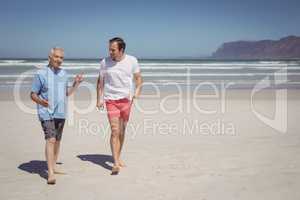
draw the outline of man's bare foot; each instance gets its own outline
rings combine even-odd
[[[118,174],[120,170],[120,166],[116,165],[115,164],[112,168],[111,175],[118,175]]]
[[[54,174],[49,174],[48,177],[47,184],[51,184],[52,185],[56,184],[56,180]]]
[[[64,171],[54,170],[54,174],[65,175],[68,173],[62,172]]]
[[[119,165],[122,169],[122,167],[126,167],[125,163],[121,160],[119,160]]]

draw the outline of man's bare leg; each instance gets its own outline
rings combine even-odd
[[[122,147],[123,147],[125,136],[125,132],[127,123],[128,122],[123,120],[123,119],[120,119],[120,134],[119,138],[120,142],[119,157],[119,163],[121,167],[125,167],[126,166],[124,162],[120,159]]]
[[[119,161],[120,142],[119,136],[120,134],[119,118],[111,118],[113,119],[109,119],[110,124],[111,128],[111,135],[110,142],[112,154],[114,161],[114,165],[112,171],[118,171],[120,166]]]
[[[55,163],[56,164],[57,163],[59,151],[60,149],[60,141],[56,140],[54,148]]]
[[[58,158],[60,147],[60,140],[56,140],[54,148],[54,156],[55,160],[54,165],[55,166],[54,171],[55,174],[66,174],[63,172],[59,171],[56,169],[56,165],[58,160]]]
[[[48,169],[48,184],[55,184],[54,168],[55,164],[55,159],[54,150],[56,139],[54,138],[50,138],[46,140],[46,146],[45,151],[47,163]]]

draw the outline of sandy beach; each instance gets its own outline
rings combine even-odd
[[[185,1],[96,1],[51,1],[1,1],[0,14],[1,27],[0,48],[0,121],[1,125],[0,146],[0,200],[300,200],[300,126],[300,55],[300,0],[279,1],[273,0],[215,1],[211,0]],[[106,109],[103,105],[108,107],[111,126],[109,122]],[[123,129],[129,117],[123,141]],[[127,101],[131,97],[139,97],[133,102]]]
[[[145,95],[135,102],[128,127],[124,149],[122,153],[123,159],[127,165],[118,176],[111,176],[110,172],[112,159],[109,144],[109,136],[110,132],[105,112],[94,109],[86,111],[87,106],[92,102],[82,91],[74,96],[77,111],[72,109],[67,123],[64,130],[59,168],[67,173],[66,175],[57,175],[57,185],[51,186],[46,184],[46,164],[44,160],[44,140],[42,130],[36,115],[24,112],[8,93],[2,92],[0,104],[1,112],[1,124],[0,157],[1,161],[0,170],[0,199],[14,199],[167,199],[186,199],[209,200],[226,199],[253,200],[278,199],[295,200],[300,198],[299,188],[300,184],[300,139],[298,123],[300,116],[300,95],[299,90],[289,90],[287,94],[287,129],[283,132],[269,126],[256,116],[250,103],[250,90],[231,90],[227,92],[223,106],[219,97],[210,99],[192,97],[189,93],[179,100],[166,94],[161,97],[152,97]],[[254,100],[255,110],[265,116],[271,118],[275,113],[275,90],[266,90],[257,95]],[[34,109],[34,105],[24,91],[22,104]],[[211,113],[199,112],[199,107],[204,110]],[[198,104],[197,109],[193,103]]]

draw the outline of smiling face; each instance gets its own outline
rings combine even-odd
[[[124,54],[123,49],[119,49],[118,43],[116,42],[111,42],[109,45],[109,53],[112,60],[116,61],[120,61],[122,59],[123,55]]]
[[[56,69],[58,69],[61,65],[64,59],[64,51],[61,49],[54,49],[50,52],[49,59],[49,65]]]

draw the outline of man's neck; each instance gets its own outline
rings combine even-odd
[[[57,72],[62,68],[58,67],[58,68],[51,66],[49,63],[48,66],[52,71]]]
[[[125,56],[125,54],[121,54],[123,55],[121,56],[120,57],[115,59],[114,61],[117,62],[119,62],[123,60]]]

